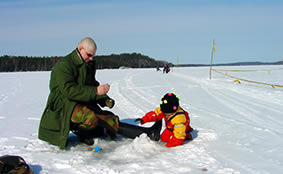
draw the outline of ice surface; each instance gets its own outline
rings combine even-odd
[[[166,148],[164,143],[151,141],[145,134],[135,139],[129,139],[121,137],[114,141],[107,139],[95,139],[95,144],[102,148],[101,152],[95,153],[87,150],[88,146],[80,144],[76,136],[70,133],[70,142],[66,150],[61,150],[57,147],[37,139],[38,128],[41,115],[46,103],[49,92],[48,88],[50,72],[32,72],[0,73],[0,156],[8,154],[22,156],[36,173],[58,173],[62,174],[77,173],[115,174],[119,173],[128,174],[145,173],[164,174],[190,173],[237,174],[241,173],[262,174],[277,174],[283,172],[283,89],[243,82],[240,84],[232,82],[235,80],[217,73],[212,72],[212,80],[209,80],[209,67],[195,67],[193,68],[176,68],[168,74],[163,74],[152,69],[97,70],[97,79],[102,83],[109,83],[111,86],[109,94],[116,102],[113,112],[120,116],[120,119],[128,122],[143,115],[147,112],[154,109],[159,105],[160,97],[169,92],[175,92],[181,99],[181,106],[190,113],[192,127],[199,131],[197,138],[192,141],[187,141],[184,145],[172,148]],[[269,70],[267,71],[245,72],[227,72],[231,75],[246,79],[283,85],[283,66],[248,66],[244,67],[215,67],[221,69],[246,69]]]

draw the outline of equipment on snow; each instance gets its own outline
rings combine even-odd
[[[30,168],[23,158],[19,156],[5,155],[0,157],[0,174],[10,174],[8,173],[15,174],[33,174],[33,170],[31,169]]]
[[[93,148],[89,147],[88,150],[89,151],[95,152],[99,152],[103,149],[98,146],[96,146]]]
[[[157,141],[160,139],[160,133],[162,125],[162,120],[158,121],[151,127],[147,128],[148,127],[143,127],[130,124],[121,122],[119,122],[119,125],[118,134],[122,135],[129,138],[133,138],[133,139],[142,134],[142,133],[146,133],[148,137],[152,140]]]

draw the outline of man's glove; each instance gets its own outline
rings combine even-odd
[[[106,102],[105,103],[107,107],[112,108],[113,108],[115,104],[115,100],[110,98],[106,99]]]

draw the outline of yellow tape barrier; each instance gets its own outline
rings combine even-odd
[[[233,81],[236,82],[241,83],[241,81],[245,81],[246,82],[258,84],[270,86],[274,88],[276,87],[280,87],[283,88],[283,85],[272,84],[268,83],[260,82],[250,80],[239,78],[229,75],[228,74],[227,72],[223,73],[224,72],[220,72],[225,70],[220,70],[212,69],[212,71],[214,71],[220,74],[222,74],[231,78],[235,79],[237,79]],[[242,72],[246,72],[257,71],[261,71],[259,70],[229,70],[227,71]],[[280,69],[282,69],[281,67]]]
[[[254,70],[232,70],[218,69],[216,70],[218,71],[233,72],[254,72],[261,71],[265,71],[269,72],[275,70],[282,70],[283,68],[278,68],[276,69],[268,69]]]

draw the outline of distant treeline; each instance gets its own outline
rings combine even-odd
[[[96,66],[98,69],[111,68],[129,67],[130,68],[147,68],[158,67],[162,67],[168,62],[162,61],[157,61],[154,59],[144,55],[137,53],[127,54],[129,53],[125,53],[117,55],[115,54],[104,56],[96,56],[95,58],[96,62]]]
[[[259,65],[283,65],[283,61],[273,62],[261,62],[255,61],[257,62],[241,62],[231,63],[227,63],[213,64],[213,66],[242,66]],[[187,67],[204,66],[210,66],[210,64],[179,64],[174,66],[179,67]]]
[[[131,68],[140,68],[161,67],[168,62],[161,61],[157,61],[152,58],[143,55],[138,53],[133,53],[131,54],[126,53],[117,55],[116,54],[99,56],[95,56],[96,64],[97,69],[114,68],[126,67]],[[0,56],[0,72],[4,72],[27,71],[50,71],[52,68],[61,57],[55,56],[57,57],[37,57],[15,56],[10,56],[4,55],[6,56]]]

